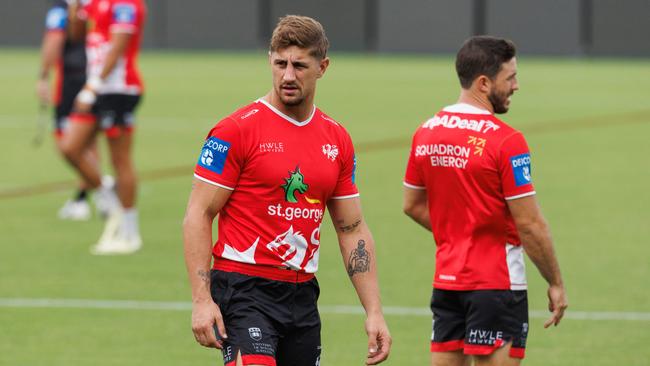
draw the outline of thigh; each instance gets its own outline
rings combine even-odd
[[[234,273],[225,272],[214,270],[211,275],[211,288],[213,300],[219,305],[223,316],[228,338],[224,341],[223,356],[225,365],[234,364],[239,354],[243,365],[276,365],[276,357],[278,350],[278,344],[282,330],[277,319],[266,310],[269,306],[282,307],[282,304],[268,304],[268,306],[260,306],[262,301],[259,293],[265,284],[266,280]]]
[[[465,330],[466,326],[465,313],[461,299],[463,292],[446,290],[434,289],[431,301],[431,309],[433,313],[433,317],[431,343],[431,352],[446,352],[458,350],[463,348],[463,341],[465,337]]]
[[[508,353],[510,357],[523,358],[528,330],[528,308],[526,291],[515,291],[507,290],[487,291],[473,291],[468,294],[466,299],[466,306],[468,310],[466,332],[464,349],[466,354],[481,355],[489,355],[506,345],[511,343]]]
[[[277,366],[319,366],[322,348],[321,343],[321,322],[317,306],[317,301],[320,292],[317,280],[315,278],[309,281],[297,284],[292,311],[293,315],[292,323],[280,340],[278,347],[277,360]]]

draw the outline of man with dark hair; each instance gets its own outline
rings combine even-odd
[[[423,124],[414,135],[404,182],[404,212],[415,221],[433,233],[436,244],[436,266],[431,304],[433,315],[433,332],[431,341],[432,365],[468,365],[473,357],[477,365],[518,365],[524,356],[528,325],[527,289],[523,253],[524,249],[548,284],[549,309],[553,313],[543,326],[558,325],[567,306],[566,295],[548,226],[539,209],[532,183],[530,153],[523,135],[497,118],[494,114],[508,112],[511,95],[518,89],[515,45],[508,40],[478,35],[467,40],[457,54],[456,68],[462,87],[458,103],[445,108]]]
[[[321,352],[320,321],[317,305],[319,287],[314,275],[318,268],[321,224],[326,205],[336,229],[340,248],[349,275],[367,315],[368,352],[366,363],[374,365],[386,359],[390,350],[391,338],[383,316],[378,287],[374,241],[363,217],[355,177],[356,161],[352,141],[343,126],[314,106],[314,99],[317,80],[323,76],[329,64],[327,54],[328,42],[321,24],[311,18],[300,16],[287,16],[282,18],[273,32],[269,54],[273,83],[270,93],[219,121],[207,136],[195,169],[195,178],[184,222],[184,247],[193,300],[192,327],[195,338],[203,346],[221,348],[226,365],[279,365],[310,366],[319,365]],[[219,234],[213,248],[211,241],[213,220],[218,215]],[[211,253],[215,259],[210,272]]]
[[[82,88],[86,81],[86,66],[85,43],[82,35],[75,39],[71,34],[69,28],[68,3],[76,6],[77,0],[55,0],[48,11],[45,23],[45,32],[43,36],[41,48],[41,66],[36,88],[39,99],[42,106],[53,104],[54,108],[54,132],[57,149],[62,150],[62,141],[70,113],[71,114],[75,97]],[[59,218],[73,220],[88,220],[92,214],[88,200],[88,190],[91,186],[81,175],[78,189],[73,199],[68,200],[58,212]],[[96,147],[93,140],[89,147],[83,150],[82,154],[85,160],[91,162],[90,166],[99,172]],[[51,68],[55,70],[55,83],[53,99],[50,96],[50,82],[49,77]],[[105,214],[106,205],[98,199],[97,203],[99,212]]]

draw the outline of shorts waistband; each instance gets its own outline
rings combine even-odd
[[[222,258],[216,258],[213,267],[213,269],[229,272],[234,272],[250,276],[285,282],[298,283],[309,281],[316,276],[312,273],[300,272],[287,267],[278,267],[266,265],[252,264],[244,263]]]

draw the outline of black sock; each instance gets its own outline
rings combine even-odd
[[[87,190],[84,189],[80,189],[77,194],[75,200],[76,201],[82,201],[86,200],[87,196]]]

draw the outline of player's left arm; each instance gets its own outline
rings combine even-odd
[[[375,248],[373,237],[363,217],[359,197],[343,199],[332,199],[328,204],[328,209],[337,233],[340,249],[346,270],[353,284],[367,315],[365,327],[368,335],[368,353],[366,363],[370,365],[375,365],[385,360],[389,354],[392,340],[383,315],[377,276]]]

